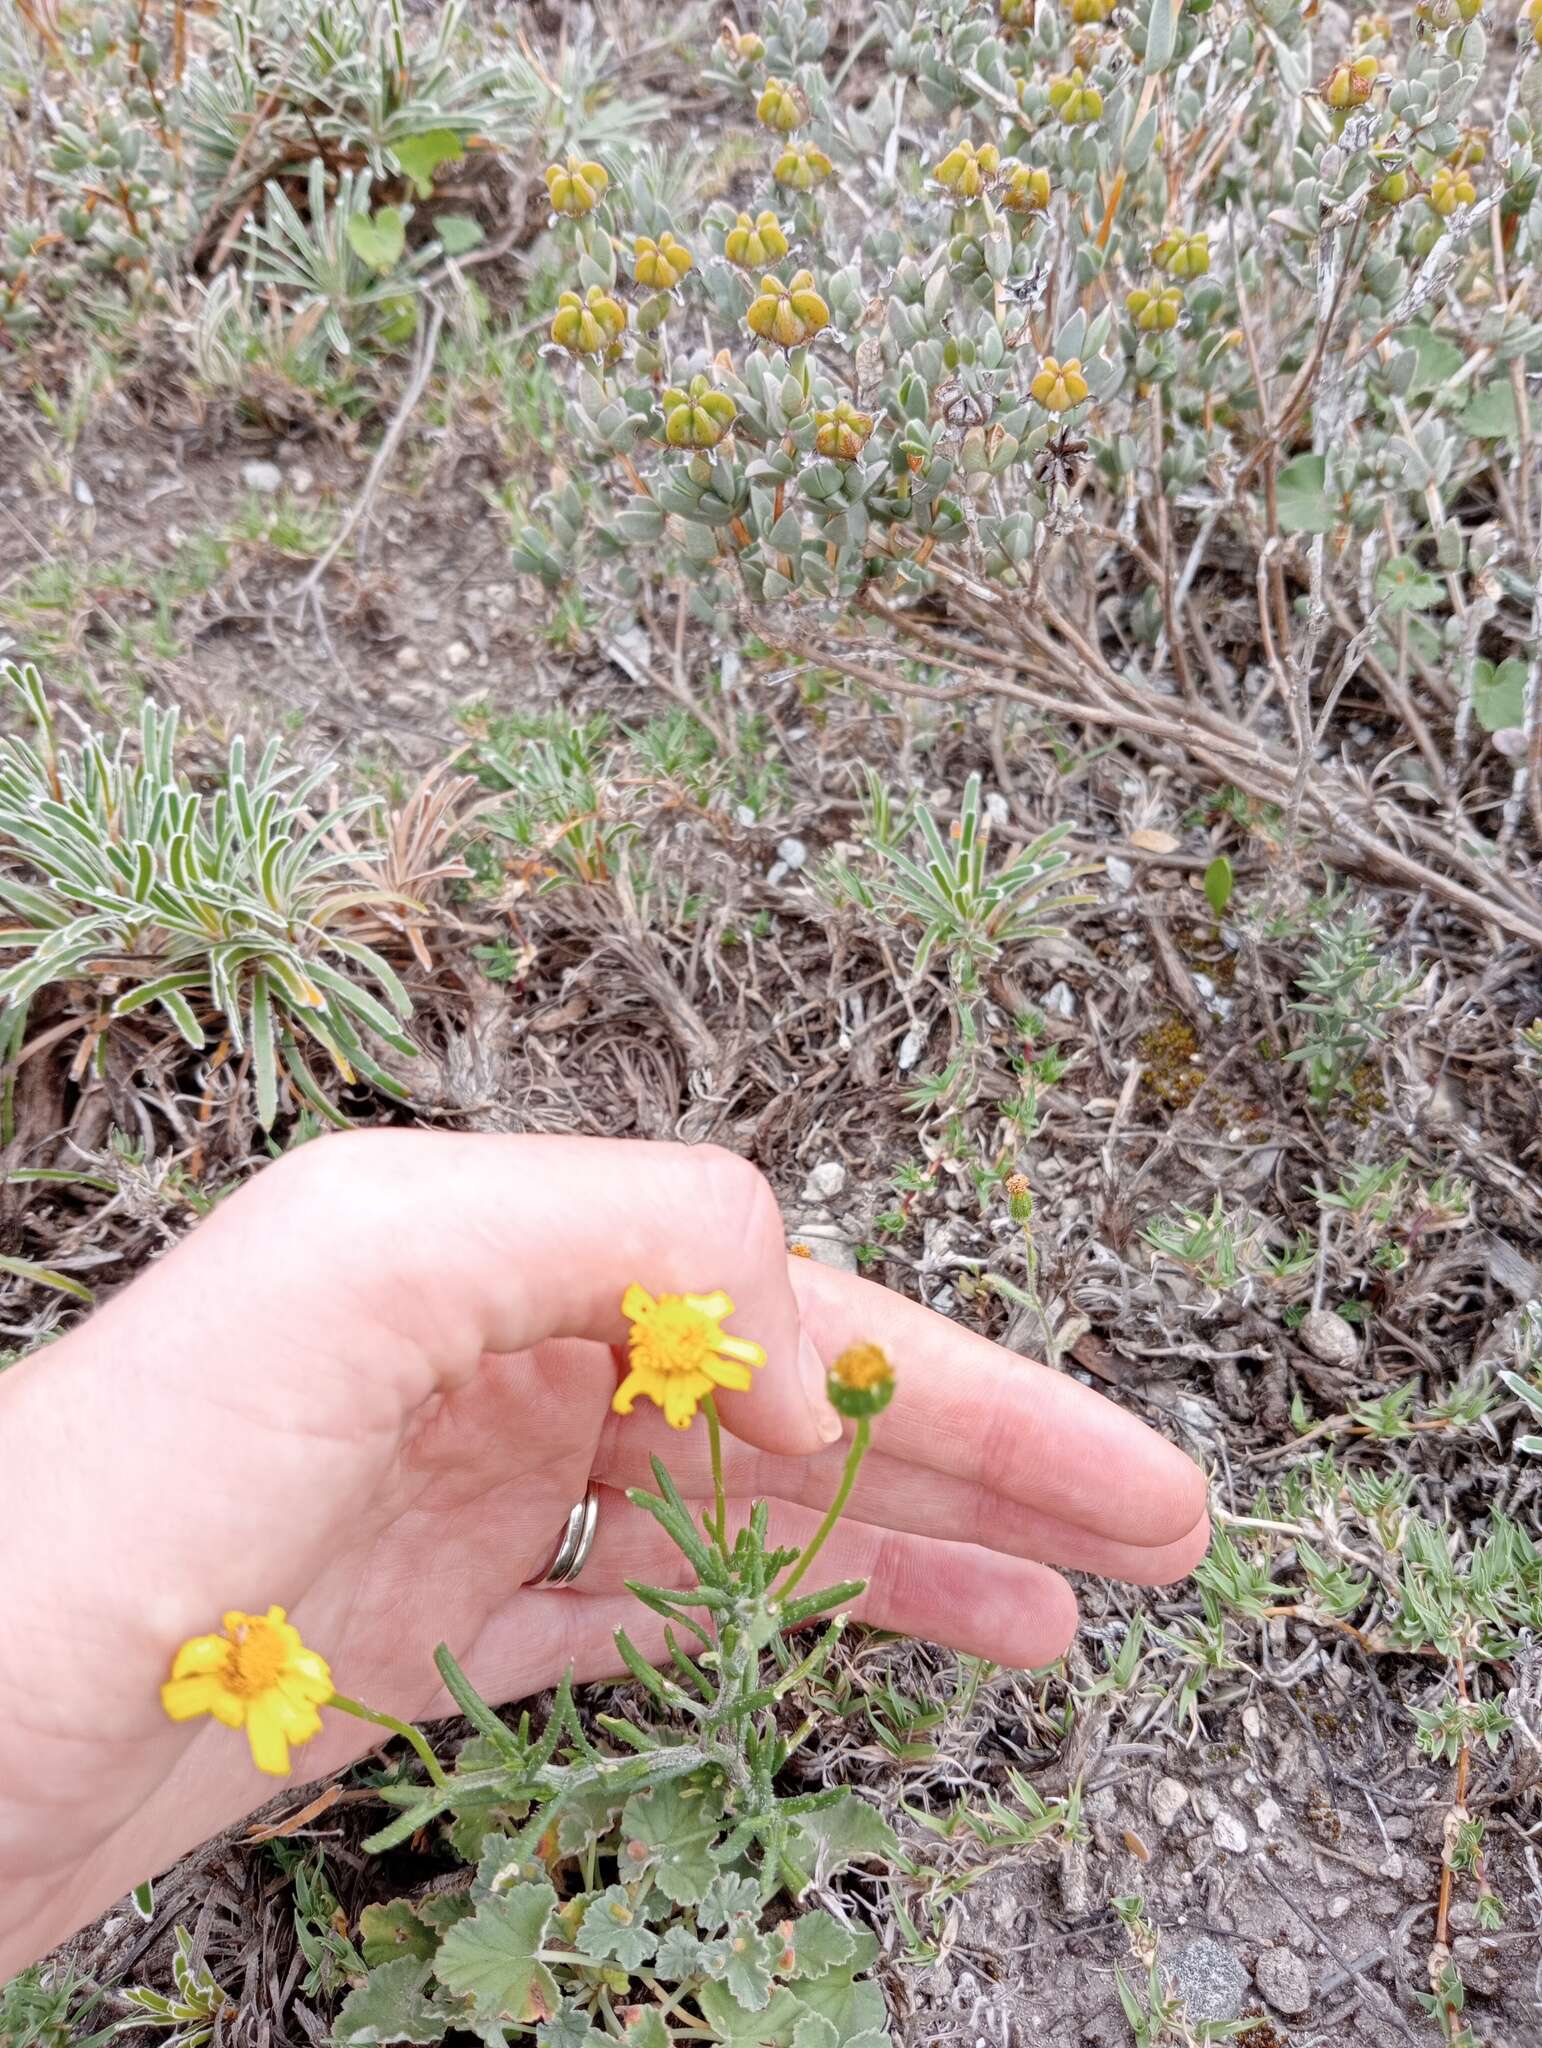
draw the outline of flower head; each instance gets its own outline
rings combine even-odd
[[[598,163],[569,156],[563,164],[552,163],[544,173],[551,205],[557,214],[570,218],[583,218],[595,209],[608,186],[608,174]]]
[[[1053,357],[1046,356],[1030,385],[1031,396],[1049,412],[1065,412],[1086,400],[1089,394],[1089,387],[1079,358],[1069,358],[1063,364]]]
[[[1371,97],[1381,67],[1375,55],[1366,54],[1354,60],[1353,64],[1341,63],[1332,70],[1320,87],[1322,97],[1331,108],[1342,111],[1354,105],[1363,104]]]
[[[629,1337],[629,1372],[615,1393],[613,1407],[620,1414],[629,1414],[639,1394],[660,1406],[671,1428],[684,1429],[692,1422],[700,1401],[717,1387],[746,1392],[751,1384],[751,1368],[764,1365],[766,1354],[759,1344],[724,1332],[722,1322],[735,1311],[732,1299],[722,1290],[703,1295],[666,1293],[656,1298],[637,1283],[628,1288],[620,1307],[632,1326]]]
[[[894,1395],[895,1377],[893,1368],[883,1348],[871,1342],[862,1342],[846,1347],[828,1368],[827,1395],[837,1412],[850,1419],[870,1418],[885,1409]]]
[[[231,1611],[223,1615],[223,1633],[195,1637],[184,1643],[174,1658],[171,1676],[161,1689],[162,1706],[171,1719],[181,1721],[207,1713],[229,1728],[245,1728],[256,1768],[271,1775],[287,1775],[290,1769],[289,1746],[308,1741],[321,1731],[320,1708],[333,1698],[334,1686],[326,1661],[306,1646],[280,1606],[271,1606],[264,1616]]]

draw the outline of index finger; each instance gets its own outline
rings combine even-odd
[[[806,1332],[826,1361],[854,1342],[876,1342],[888,1353],[896,1372],[896,1393],[880,1424],[885,1453],[979,1485],[1113,1540],[1149,1547],[1176,1542],[1193,1530],[1205,1512],[1207,1483],[1194,1461],[1127,1412],[1064,1374],[1025,1360],[919,1304],[879,1286],[797,1258],[788,1261]]]

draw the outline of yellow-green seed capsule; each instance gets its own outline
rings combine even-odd
[[[849,401],[843,398],[832,408],[815,414],[815,446],[817,454],[828,459],[844,462],[856,461],[872,432],[874,423],[872,416],[858,411]]]
[[[1042,212],[1048,207],[1052,192],[1051,173],[1045,168],[1027,166],[1014,159],[1008,159],[1002,164],[999,202],[1005,210],[1022,213]]]
[[[594,210],[607,189],[609,176],[600,164],[570,156],[564,164],[550,164],[544,174],[552,207],[557,214],[574,219],[583,218]]]
[[[634,239],[634,260],[633,275],[636,282],[647,288],[666,292],[674,290],[693,266],[694,260],[691,251],[678,241],[671,232],[665,231],[656,241],[649,237],[639,236]]]
[[[700,450],[716,447],[731,430],[737,415],[736,402],[726,393],[714,390],[705,374],[696,374],[686,389],[668,388],[661,395],[666,441],[673,447]]]
[[[1169,331],[1177,326],[1182,310],[1182,294],[1175,286],[1154,292],[1138,288],[1127,294],[1126,305],[1138,330],[1145,332]]]
[[[1087,83],[1083,69],[1078,65],[1069,75],[1058,77],[1051,82],[1048,92],[1050,102],[1063,126],[1089,125],[1100,119],[1103,109],[1102,93]]]
[[[788,254],[789,241],[775,214],[764,209],[756,218],[742,211],[725,238],[724,255],[729,262],[742,269],[760,271]]]
[[[747,326],[758,338],[771,341],[785,350],[804,344],[829,323],[829,311],[826,302],[815,289],[812,272],[798,271],[788,285],[770,274],[762,278],[757,294],[746,315]]]
[[[974,200],[993,182],[1000,166],[1000,154],[995,145],[987,143],[977,148],[966,140],[954,147],[933,169],[933,179],[963,200]]]
[[[1031,396],[1047,411],[1058,412],[1070,410],[1087,399],[1090,390],[1079,358],[1071,358],[1062,364],[1054,358],[1046,356],[1030,385]]]
[[[779,79],[770,79],[765,86],[756,105],[756,118],[761,125],[775,132],[786,134],[796,130],[807,118],[807,105],[798,86]]]
[[[581,299],[575,291],[565,291],[560,296],[550,332],[552,341],[575,356],[617,353],[627,322],[625,308],[596,285]]]
[[[1157,268],[1176,278],[1186,279],[1209,273],[1208,237],[1204,232],[1189,234],[1175,234],[1164,237],[1153,249],[1152,259]]]
[[[794,191],[810,191],[827,181],[831,175],[833,167],[831,160],[821,149],[810,143],[790,144],[777,159],[773,172],[776,182]]]

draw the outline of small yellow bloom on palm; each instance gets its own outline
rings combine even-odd
[[[716,1388],[747,1392],[752,1383],[751,1369],[764,1365],[766,1355],[761,1345],[725,1332],[721,1323],[735,1311],[733,1301],[726,1293],[653,1295],[636,1283],[623,1296],[622,1313],[632,1325],[629,1338],[629,1372],[617,1390],[612,1404],[619,1414],[629,1414],[640,1394],[661,1407],[671,1428],[687,1429],[703,1399]]]
[[[288,1775],[290,1745],[309,1741],[322,1730],[319,1708],[333,1699],[334,1686],[326,1661],[306,1646],[281,1607],[271,1606],[264,1616],[231,1611],[223,1617],[224,1633],[193,1637],[177,1651],[169,1681],[161,1687],[162,1705],[169,1718],[180,1721],[208,1714],[231,1729],[245,1728],[255,1765],[266,1774]]]

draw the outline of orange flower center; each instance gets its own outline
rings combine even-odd
[[[226,1683],[230,1691],[243,1698],[253,1698],[271,1689],[286,1668],[288,1652],[281,1632],[266,1621],[259,1620],[247,1625],[233,1644]]]
[[[700,1374],[715,1355],[719,1332],[711,1320],[689,1306],[680,1296],[662,1295],[652,1309],[635,1323],[631,1334],[631,1354],[637,1366],[663,1374]]]
[[[893,1377],[893,1370],[882,1348],[874,1343],[858,1343],[841,1352],[830,1367],[831,1374],[839,1384],[856,1392],[867,1392],[884,1385]]]

